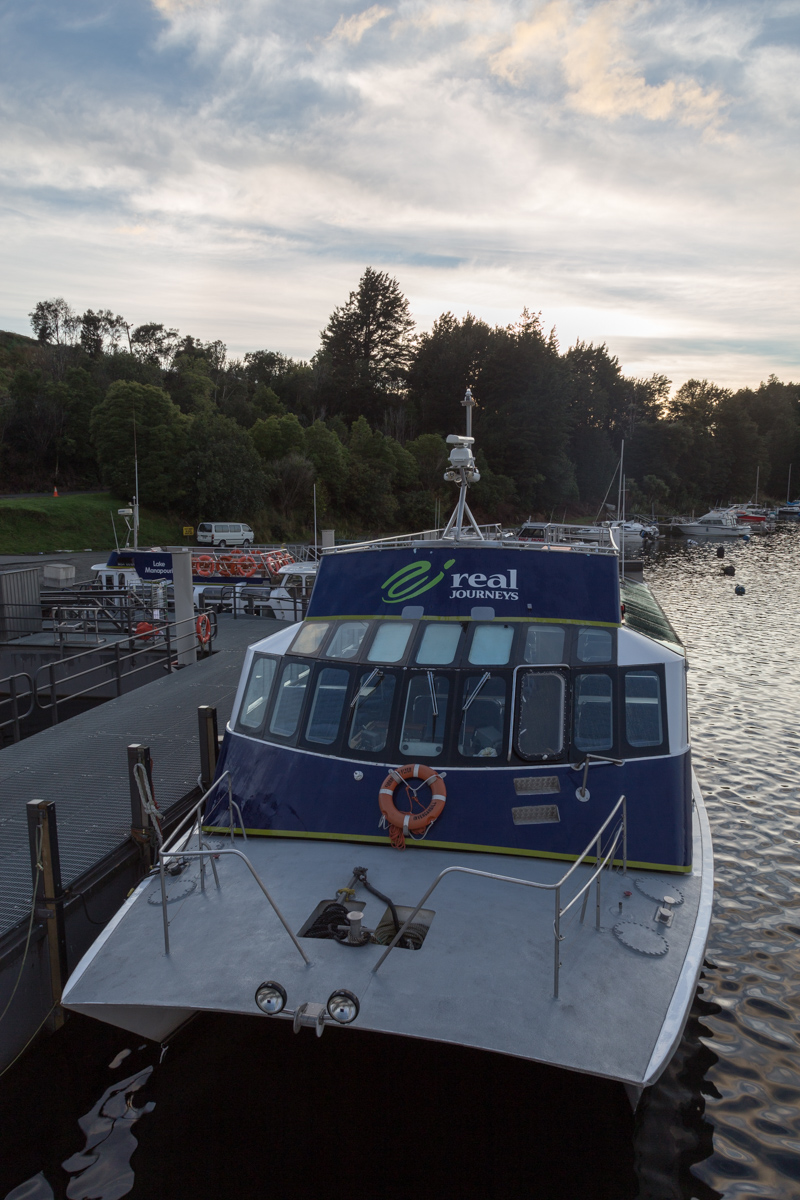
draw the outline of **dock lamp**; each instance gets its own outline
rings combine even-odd
[[[266,981],[259,985],[255,994],[255,1000],[258,1007],[267,1015],[278,1015],[284,1008],[287,1001],[287,994],[282,985],[273,981]]]

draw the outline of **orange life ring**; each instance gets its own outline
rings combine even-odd
[[[193,573],[203,576],[209,576],[213,573],[214,565],[214,560],[212,556],[208,555],[201,555],[194,558],[192,562]]]
[[[209,616],[203,612],[197,617],[196,624],[196,632],[199,643],[204,646],[208,644],[211,638],[211,625]]]
[[[265,561],[267,569],[271,575],[277,574],[278,567],[281,565],[278,560],[278,556],[271,553],[266,556]]]
[[[250,555],[245,555],[236,563],[238,576],[251,577],[256,573],[257,565],[255,558]]]
[[[396,769],[385,778],[379,791],[379,807],[390,828],[390,838],[394,846],[399,849],[405,849],[405,835],[425,829],[439,817],[444,808],[446,800],[446,788],[443,780],[433,768],[425,764],[407,764]],[[427,783],[431,790],[431,800],[427,807],[420,812],[401,812],[394,804],[394,791],[399,782],[405,782],[415,777],[423,783]],[[413,804],[416,795],[406,786]]]

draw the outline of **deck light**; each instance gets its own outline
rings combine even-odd
[[[329,1016],[337,1022],[344,1025],[352,1023],[358,1016],[360,1009],[358,998],[350,991],[342,989],[333,992],[327,1002],[327,1011]]]
[[[284,1009],[287,1001],[287,994],[284,988],[279,983],[272,981],[267,981],[259,985],[255,994],[255,1001],[261,1011],[268,1015],[276,1015]]]

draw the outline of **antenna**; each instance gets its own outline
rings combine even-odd
[[[444,474],[445,481],[458,483],[459,487],[459,497],[457,505],[442,535],[443,539],[452,536],[455,541],[461,541],[465,516],[477,539],[485,540],[466,501],[468,486],[480,481],[480,473],[476,465],[472,450],[474,439],[472,435],[472,411],[476,403],[469,386],[461,403],[466,409],[466,435],[448,435],[446,441],[452,447],[449,457],[450,467]]]

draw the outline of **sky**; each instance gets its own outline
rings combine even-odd
[[[62,295],[76,309],[109,308],[136,324],[155,320],[204,340],[223,339],[233,357],[262,347],[309,359],[333,308],[345,302],[368,264],[397,278],[421,331],[446,311],[506,325],[528,308],[555,330],[562,350],[579,340],[606,344],[629,376],[666,375],[676,387],[692,376],[730,387],[754,386],[771,374],[800,382],[800,154],[800,0],[384,0],[25,0],[0,0],[0,328],[30,333],[28,314],[37,301]]]

